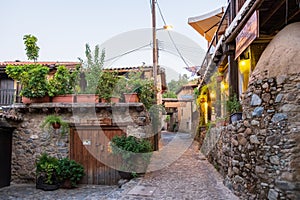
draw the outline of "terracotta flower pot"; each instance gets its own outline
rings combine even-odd
[[[52,123],[52,127],[55,129],[59,129],[61,126],[61,124],[59,123]]]
[[[45,103],[50,102],[50,97],[48,96],[43,96],[45,97],[32,98],[22,97],[22,101],[24,104],[37,103]]]
[[[137,93],[124,93],[125,101],[126,103],[135,102],[139,102],[139,98]]]
[[[67,103],[72,103],[73,101],[73,96],[72,94],[69,94],[65,95],[60,95],[52,97],[52,102],[56,102]]]
[[[119,103],[120,102],[120,98],[118,97],[111,97],[110,101],[112,102],[110,103]]]
[[[99,103],[99,99],[97,95],[93,94],[78,94],[80,95],[76,95],[76,102],[79,103]]]

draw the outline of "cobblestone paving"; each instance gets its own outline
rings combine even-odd
[[[150,170],[143,178],[137,178],[132,180],[125,184],[120,189],[116,186],[82,185],[75,189],[67,190],[61,189],[53,191],[44,191],[35,189],[35,185],[22,184],[18,185],[13,185],[6,187],[0,189],[0,199],[62,199],[66,200],[73,199],[98,199],[117,200],[121,199],[134,200],[153,200],[158,199],[169,200],[173,199],[184,200],[231,200],[238,199],[230,190],[223,185],[222,178],[210,163],[205,159],[203,155],[199,154],[197,142],[193,142],[191,137],[187,137],[183,135],[177,134],[182,137],[171,137],[162,141],[163,146],[162,151],[154,155],[151,165],[149,166]],[[143,186],[146,188],[155,188],[152,195],[130,194],[137,186]],[[183,150],[182,146],[186,146],[187,150],[181,156],[177,154]],[[155,171],[155,166],[160,164],[162,169]],[[163,162],[161,160],[169,160]]]
[[[180,151],[178,146],[178,142],[185,145],[191,144],[182,156],[173,163],[159,171],[154,171],[147,174],[137,183],[139,186],[152,187],[156,188],[152,196],[130,195],[126,194],[132,189],[127,187],[121,195],[117,199],[126,199],[130,200],[135,199],[147,200],[158,199],[169,200],[173,199],[184,200],[231,200],[238,199],[229,189],[224,186],[222,177],[198,150],[198,143],[189,140],[193,138],[179,137],[177,141],[172,141],[167,144],[174,142],[174,147],[171,147],[168,152],[163,155],[172,160],[171,156],[176,157],[176,155],[172,155],[172,153]]]

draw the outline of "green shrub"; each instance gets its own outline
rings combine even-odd
[[[84,175],[85,175],[83,166],[75,161],[67,158],[64,158],[59,160],[57,171],[57,174],[60,180],[61,181],[70,180],[71,182],[71,186],[74,188]]]

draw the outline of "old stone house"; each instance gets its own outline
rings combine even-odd
[[[205,113],[204,119],[212,120],[228,116],[228,112],[222,103],[235,94],[243,105],[242,120],[225,126],[219,126],[209,129],[201,149],[224,177],[227,186],[244,199],[300,199],[300,175],[299,154],[300,146],[299,133],[300,129],[298,117],[299,113],[299,67],[300,63],[299,56],[299,36],[300,22],[299,2],[290,0],[278,0],[274,1],[266,0],[229,1],[226,9],[221,9],[206,15],[190,18],[188,23],[207,39],[210,45],[200,70],[198,72],[200,79],[199,90],[215,81],[214,87],[207,87],[206,97],[203,103],[210,112]],[[217,22],[211,37],[206,37],[205,29],[208,22],[220,15],[222,16]],[[221,74],[223,79],[218,82],[213,78]],[[210,97],[213,93],[215,98]]]
[[[180,107],[176,108],[178,109],[178,131],[181,132],[185,132],[189,133],[193,132],[194,129],[195,131],[195,124],[192,122],[196,122],[198,114],[197,109],[194,98],[194,90],[197,86],[197,84],[186,84],[188,85],[183,85],[176,94],[178,99],[180,103]]]
[[[120,134],[132,135],[150,140],[156,150],[156,145],[158,138],[158,133],[153,133],[150,116],[143,103],[118,103],[114,104],[104,103],[33,103],[29,104],[17,103],[13,100],[0,115],[0,158],[3,163],[1,164],[0,173],[6,175],[0,177],[0,187],[8,185],[12,182],[17,183],[28,183],[35,182],[36,178],[35,176],[36,172],[35,162],[41,154],[45,152],[58,158],[69,157],[84,165],[86,176],[83,178],[82,183],[93,184],[116,184],[119,178],[117,171],[121,167],[120,163],[112,161],[109,149],[109,142],[114,135],[122,135]],[[42,129],[41,125],[46,116],[51,114],[55,114],[60,116],[69,124],[70,130],[68,134],[62,135],[51,129]],[[151,78],[152,72],[152,67],[147,67],[142,75],[146,78]],[[121,75],[133,70],[138,70],[138,68],[119,68],[118,71]],[[160,85],[163,89],[165,86],[164,72],[160,73]],[[50,64],[48,61],[45,65],[51,67],[55,70],[56,63]],[[2,74],[4,74],[4,69],[8,62],[2,64]],[[17,85],[11,80],[15,90]],[[17,65],[24,63],[16,62]]]

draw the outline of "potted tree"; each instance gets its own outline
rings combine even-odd
[[[69,128],[69,127],[68,123],[63,120],[62,119],[60,116],[54,115],[48,115],[44,120],[41,125],[41,128],[45,128],[45,127],[49,129],[52,127],[55,130],[57,130],[61,128],[61,133],[64,134],[68,132]]]
[[[226,101],[226,105],[227,109],[230,113],[230,123],[241,120],[242,118],[242,111],[241,113],[242,107],[239,100],[238,99],[236,95],[233,95],[233,96],[229,98],[230,99]]]
[[[22,88],[19,94],[23,97],[22,99],[23,103],[32,103],[49,102],[50,100],[48,93],[48,82],[47,77],[49,70],[49,68],[36,63],[38,56],[39,48],[36,44],[37,40],[38,40],[35,36],[31,35],[24,35],[23,39],[26,49],[26,54],[29,60],[33,60],[34,64],[25,65],[17,66],[12,65],[8,65],[5,70],[9,77],[13,79],[21,82]]]
[[[121,157],[122,163],[119,170],[119,175],[120,173],[121,178],[127,178],[125,179],[131,178],[135,175],[137,174],[141,174],[145,173],[151,158],[152,153],[153,149],[151,143],[147,140],[142,138],[138,138],[133,136],[128,136],[123,135],[119,136],[114,136],[111,141],[110,144],[112,151],[112,153]]]
[[[99,100],[97,92],[97,88],[99,84],[100,77],[102,73],[103,66],[104,64],[105,52],[103,49],[100,53],[99,45],[96,45],[94,51],[91,50],[89,44],[85,44],[85,52],[86,60],[84,61],[83,59],[79,58],[80,62],[81,62],[83,67],[82,70],[83,75],[86,82],[86,86],[85,88],[80,90],[78,95],[77,93],[76,98],[76,102],[87,103],[99,103]]]

